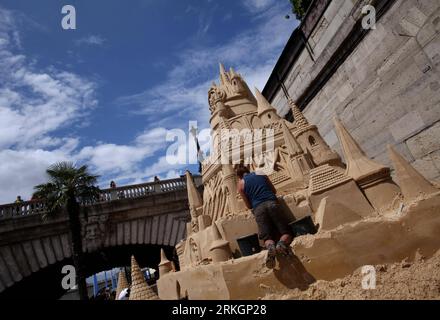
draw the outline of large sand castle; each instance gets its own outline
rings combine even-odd
[[[160,299],[257,299],[274,292],[282,292],[288,289],[307,290],[312,283],[321,280],[330,281],[347,276],[360,267],[367,265],[399,262],[406,258],[413,261],[418,253],[430,258],[440,247],[440,190],[429,182],[390,146],[389,156],[393,163],[396,181],[392,178],[391,169],[369,158],[339,120],[335,117],[334,124],[343,152],[341,156],[331,149],[319,133],[319,128],[309,122],[292,100],[287,97],[295,121],[291,123],[278,116],[276,110],[258,90],[252,93],[241,75],[220,65],[220,83],[211,85],[208,97],[211,114],[210,122],[213,134],[214,152],[202,163],[203,197],[198,191],[189,172],[186,172],[191,221],[187,226],[187,237],[176,246],[181,270],[176,272],[163,253],[160,268],[160,278],[157,284]],[[278,196],[291,222],[310,215],[318,229],[317,234],[297,237],[292,244],[295,257],[279,259],[276,269],[270,270],[264,266],[266,251],[249,256],[242,256],[237,239],[257,232],[257,227],[251,211],[246,208],[236,189],[235,167],[242,162],[248,164],[252,170],[266,173],[276,188]]]

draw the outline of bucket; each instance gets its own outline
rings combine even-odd
[[[314,223],[310,215],[299,220],[293,222],[289,224],[293,233],[294,237],[297,237],[302,235],[311,234],[315,234],[317,231]]]
[[[261,249],[259,241],[258,236],[257,234],[254,234],[246,236],[237,239],[237,242],[239,246],[242,256],[250,256],[254,254],[258,253],[262,250]]]

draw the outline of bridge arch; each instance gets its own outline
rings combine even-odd
[[[190,219],[185,179],[181,178],[136,186],[123,188],[126,195],[115,200],[108,198],[104,201],[86,206],[81,216],[83,247],[86,257],[86,272],[90,275],[110,268],[129,264],[131,254],[135,254],[141,266],[155,267],[160,261],[160,248],[164,248],[171,259],[174,246],[186,236],[186,224]],[[40,285],[44,282],[61,284],[57,278],[62,277],[61,266],[68,264],[73,264],[67,214],[61,214],[54,218],[42,221],[41,210],[35,210],[27,214],[20,214],[26,209],[16,207],[19,205],[7,205],[10,207],[0,206],[0,296],[13,296],[23,288],[30,293],[34,291],[31,284]],[[145,185],[155,192],[141,193]],[[30,208],[28,202],[20,205]]]
[[[90,253],[85,253],[85,273],[87,277],[91,276],[102,271],[109,270],[115,267],[130,266],[130,258],[133,253],[141,267],[150,267],[157,270],[160,259],[160,249],[164,249],[167,255],[172,259],[174,247],[166,246],[148,245],[127,245],[110,247]],[[61,287],[62,279],[65,275],[61,272],[64,265],[73,265],[73,259],[69,257],[48,265],[14,283],[9,287],[0,293],[0,299],[60,299],[67,291]]]

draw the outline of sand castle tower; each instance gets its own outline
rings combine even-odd
[[[229,242],[223,239],[215,223],[214,223],[212,227],[212,235],[214,240],[211,245],[209,249],[211,258],[213,262],[221,262],[229,260],[231,258],[232,254],[231,250],[229,246]]]
[[[125,273],[125,272],[121,270],[119,273],[117,286],[116,293],[116,299],[118,299],[120,294],[122,291],[123,290],[130,287],[126,278]]]
[[[307,183],[310,170],[313,169],[313,164],[308,154],[305,154],[302,148],[294,137],[287,125],[284,119],[281,123],[285,147],[287,152],[286,166],[289,173],[290,178],[294,181],[295,185],[298,185],[302,187],[307,187]]]
[[[278,121],[280,118],[276,111],[276,110],[266,99],[256,87],[255,90],[255,95],[257,100],[258,112],[258,116],[264,125],[269,125]]]
[[[203,202],[202,198],[195,185],[191,174],[188,170],[185,172],[186,178],[187,191],[188,195],[189,206],[191,217],[191,231],[196,233],[199,229],[198,222],[198,216],[202,215],[203,206]]]
[[[342,166],[342,162],[340,156],[330,148],[320,134],[316,125],[311,125],[300,110],[293,100],[289,98],[288,102],[293,114],[294,120],[294,124],[296,128],[294,135],[306,152],[310,153],[315,166],[327,164],[334,166]]]
[[[148,285],[146,281],[134,256],[131,256],[131,273],[132,283],[130,293],[129,300],[159,300],[157,295]]]
[[[425,196],[430,195],[436,193],[440,191],[436,188],[422,175],[407,162],[404,157],[397,152],[392,146],[388,145],[389,156],[393,163],[400,188],[404,197],[405,202],[409,202],[421,196]]]
[[[171,261],[168,260],[165,253],[163,249],[161,247],[161,260],[159,264],[159,276],[161,277],[170,272],[173,270],[173,266]]]
[[[220,79],[218,87],[214,82],[208,93],[208,99],[210,107],[211,115],[210,123],[212,128],[215,130],[219,129],[219,126],[221,119],[230,119],[242,115],[245,122],[241,122],[240,126],[242,127],[248,125],[252,115],[256,113],[256,102],[255,98],[241,75],[237,73],[231,68],[229,72],[225,70],[225,67],[220,62],[219,67]],[[256,125],[261,126],[259,122]]]
[[[363,191],[370,202],[376,210],[380,210],[387,209],[400,192],[399,188],[391,178],[390,172],[390,168],[376,162],[367,157],[365,153],[343,125],[338,118],[334,118],[334,123],[339,140],[341,144],[347,166],[346,171],[346,175],[352,177]]]

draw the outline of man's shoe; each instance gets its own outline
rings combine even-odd
[[[283,241],[281,240],[277,242],[276,249],[276,253],[287,257],[292,255],[292,252],[290,246],[289,246]]]
[[[265,263],[267,268],[272,269],[275,267],[276,249],[274,244],[272,244],[268,246],[267,249],[266,263]]]

